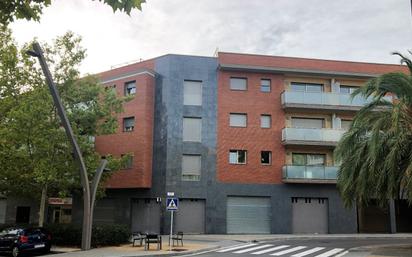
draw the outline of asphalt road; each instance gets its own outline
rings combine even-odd
[[[238,257],[269,256],[294,257],[318,257],[345,256],[350,248],[378,245],[405,244],[412,244],[412,239],[401,239],[397,238],[391,239],[361,239],[357,238],[353,239],[343,238],[345,239],[315,239],[293,240],[281,240],[246,243],[228,247],[218,250],[190,255],[184,255],[187,256],[212,257]],[[357,255],[352,253],[350,256],[365,256],[360,253]]]

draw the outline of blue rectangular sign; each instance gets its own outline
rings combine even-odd
[[[178,198],[167,198],[166,201],[166,209],[169,211],[174,211],[178,210],[179,200]]]

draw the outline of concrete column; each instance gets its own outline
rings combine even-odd
[[[396,216],[395,203],[393,199],[390,199],[389,202],[389,207],[390,225],[390,232],[392,233],[396,233]]]

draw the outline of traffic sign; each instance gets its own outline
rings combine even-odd
[[[178,210],[179,201],[178,198],[167,198],[166,201],[166,209],[169,211],[174,211]]]

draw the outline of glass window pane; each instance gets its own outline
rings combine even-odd
[[[324,127],[324,120],[322,119],[301,118],[300,118],[292,118],[292,127],[297,128],[316,128],[320,129]]]
[[[200,118],[184,118],[183,121],[183,141],[201,142],[201,125],[202,119]]]
[[[129,81],[131,82],[126,82],[125,85],[125,95],[132,95],[136,94],[136,85],[135,81]]]
[[[270,92],[271,90],[271,80],[267,79],[262,79],[261,82],[261,92]]]
[[[230,78],[230,89],[235,90],[246,90],[247,88],[247,79],[245,78]]]
[[[261,163],[264,164],[271,164],[271,152],[269,151],[262,151],[261,154]]]
[[[292,156],[292,164],[295,165],[306,165],[306,156],[305,154],[301,154],[293,153]]]
[[[340,88],[340,93],[345,94],[350,94],[354,92],[358,87],[350,86],[341,85]]]
[[[243,164],[247,163],[246,162],[246,151],[244,150],[239,150],[238,153],[238,163]]]
[[[295,92],[302,92],[306,91],[306,86],[305,84],[292,82],[291,85],[291,90]]]
[[[199,155],[183,155],[182,160],[182,175],[195,175],[200,176],[201,172],[201,156]]]
[[[271,116],[269,115],[261,115],[261,128],[270,128],[271,126]]]
[[[351,120],[341,120],[341,128],[345,130],[349,130],[352,122]]]
[[[307,165],[324,165],[325,163],[325,155],[315,154],[308,154],[307,157]]]
[[[125,118],[123,119],[124,131],[133,131],[135,122],[134,117],[128,117],[130,118]]]
[[[194,105],[201,106],[202,104],[202,82],[194,81],[184,81],[184,105]]]
[[[231,150],[229,154],[229,163],[234,164],[238,163],[237,162],[237,151]]]
[[[247,115],[245,114],[235,114],[231,113],[230,116],[230,126],[237,127],[246,127],[247,123]]]
[[[323,90],[323,85],[317,84],[308,84],[306,87],[306,92],[322,92]]]

